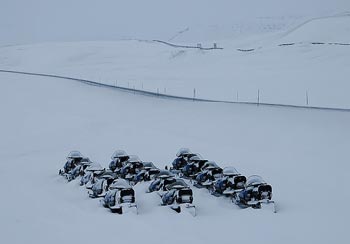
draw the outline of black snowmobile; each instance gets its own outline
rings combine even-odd
[[[109,169],[114,172],[118,172],[125,164],[129,158],[129,155],[123,150],[116,150],[111,157],[112,160],[109,165]]]
[[[89,161],[89,159],[85,157],[78,151],[72,151],[68,154],[67,159],[67,160],[63,168],[59,170],[59,175],[68,176],[66,175],[71,173],[70,172],[84,160],[85,161]]]
[[[129,181],[129,182],[133,182],[133,179],[134,181],[136,175],[142,170],[144,166],[142,162],[139,158],[139,157],[135,155],[131,155],[127,161],[126,161],[124,166],[120,169],[119,174],[120,177]]]
[[[184,167],[186,166],[188,162],[191,157],[196,155],[189,150],[191,149],[186,148],[182,148],[177,152],[176,157],[172,163],[172,167],[169,169],[174,173],[179,174],[183,168]]]
[[[253,208],[260,209],[262,206],[262,204],[273,204],[274,212],[276,212],[276,209],[274,201],[270,200],[272,199],[272,186],[266,183],[260,176],[256,175],[253,175],[248,178],[246,183],[245,185],[245,189],[238,193],[233,200],[236,204],[242,208],[252,207]]]
[[[155,178],[151,183],[148,188],[148,193],[158,191],[164,191],[166,190],[166,186],[176,181],[175,179],[175,175],[169,171],[165,170],[161,170],[155,177]]]
[[[156,176],[156,175],[160,173],[160,169],[159,169],[151,162],[142,162],[143,166],[143,169],[135,176],[133,181],[136,183],[143,181],[148,181],[153,180]]]
[[[113,181],[113,183],[109,186],[109,190],[105,195],[101,202],[104,207],[109,208],[112,212],[116,213],[121,214],[130,210],[131,210],[137,213],[137,205],[135,202],[135,193],[134,191],[127,181],[123,179],[117,179]]]
[[[182,169],[182,177],[189,179],[194,179],[196,176],[201,170],[204,165],[208,160],[204,159],[203,158],[200,154],[196,154],[196,155],[191,157],[188,162]]]
[[[85,173],[84,175],[80,180],[80,185],[85,185],[87,189],[91,189],[94,183],[96,183],[99,178],[102,174],[106,172],[106,169],[99,164],[97,163],[92,163],[85,169]]]
[[[199,188],[203,188],[204,187],[210,189],[216,180],[222,177],[222,175],[223,169],[216,164],[216,163],[212,161],[207,161],[203,166],[201,172],[198,173],[195,178],[194,185],[195,186]]]
[[[89,196],[89,197],[93,198],[104,197],[106,193],[109,189],[109,187],[117,177],[117,175],[113,172],[109,171],[105,171],[103,174],[99,175],[95,182],[89,190],[88,192]]]
[[[212,192],[213,195],[217,196],[224,195],[229,196],[233,196],[244,189],[247,180],[245,176],[241,175],[234,167],[227,167],[223,169],[223,171],[222,178],[217,179],[213,185]]]
[[[166,186],[166,192],[165,192],[161,195],[162,205],[165,206],[170,206],[170,208],[179,213],[184,209],[188,210],[194,217],[196,214],[196,209],[194,205],[193,204],[193,193],[190,187],[181,179],[176,179],[176,181]]]

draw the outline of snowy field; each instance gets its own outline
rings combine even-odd
[[[273,107],[239,104],[206,103],[144,96],[108,88],[96,87],[69,80],[4,73],[0,72],[0,183],[3,189],[0,204],[0,243],[20,244],[105,243],[229,243],[289,243],[350,244],[348,223],[350,218],[348,180],[349,176],[350,112]],[[260,102],[285,104],[318,106],[350,109],[350,0],[254,0],[250,1],[236,0],[181,0],[175,1],[153,0],[133,0],[125,1],[107,0],[45,1],[3,0],[0,9],[0,69],[67,76],[126,87],[181,96],[192,97],[195,88],[197,98],[247,102],[257,102],[258,89]],[[123,149],[130,154],[136,154],[144,161],[151,161],[160,168],[170,165],[180,147],[187,147],[222,167],[233,166],[244,175],[260,174],[273,188],[273,199],[277,204],[277,214],[269,208],[259,210],[238,208],[228,198],[211,196],[206,189],[192,188],[198,216],[194,217],[185,212],[178,214],[167,207],[161,207],[158,194],[145,194],[148,183],[135,185],[139,214],[117,215],[100,206],[98,200],[89,198],[86,189],[73,182],[68,183],[57,174],[70,150],[78,150],[95,162],[108,166],[111,154],[117,149]],[[153,41],[160,40],[180,45],[211,47],[216,43],[220,49],[206,51],[197,49],[178,48]]]
[[[0,134],[1,160],[0,183],[4,189],[0,204],[0,242],[5,243],[102,243],[117,241],[155,243],[216,243],[348,243],[348,221],[350,214],[346,206],[350,199],[347,184],[349,168],[348,158],[350,113],[331,112],[221,104],[212,104],[171,100],[140,96],[68,81],[1,73],[0,78],[0,103],[1,119]],[[270,209],[255,210],[249,209],[242,210],[230,203],[228,199],[210,196],[206,190],[194,189],[194,202],[198,209],[198,217],[193,217],[187,213],[177,214],[166,207],[158,206],[160,200],[157,195],[145,194],[146,184],[136,186],[136,197],[139,208],[139,215],[129,214],[118,216],[99,206],[98,201],[89,199],[85,190],[75,182],[67,183],[56,174],[65,162],[65,157],[70,150],[77,149],[93,160],[107,166],[110,156],[115,149],[125,149],[129,154],[138,154],[143,161],[151,160],[159,167],[169,165],[178,149],[184,145],[210,159],[215,160],[222,166],[234,166],[244,175],[259,174],[274,187],[274,198],[278,205],[278,213],[274,214]]]

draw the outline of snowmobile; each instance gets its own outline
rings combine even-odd
[[[109,186],[109,190],[105,195],[101,202],[104,207],[108,208],[114,213],[122,214],[128,210],[135,210],[137,215],[137,205],[135,202],[135,193],[134,191],[127,181],[123,179],[117,179],[113,181],[113,183]]]
[[[181,171],[182,171],[182,177],[190,179],[193,179],[201,170],[204,165],[208,160],[201,158],[203,157],[199,154],[195,154],[197,155],[191,157],[188,162],[187,165],[184,166]]]
[[[223,176],[215,181],[211,190],[213,195],[217,196],[224,195],[229,196],[233,196],[244,189],[246,181],[247,181],[246,177],[242,175],[233,167],[225,167],[223,170]]]
[[[169,171],[165,170],[161,170],[155,177],[155,178],[151,183],[148,188],[148,193],[156,191],[164,191],[166,190],[166,186],[170,184],[175,182],[175,175]]]
[[[184,209],[188,210],[194,217],[196,214],[196,209],[194,205],[193,204],[193,193],[190,187],[181,179],[176,179],[176,181],[166,186],[166,192],[162,195],[161,196],[162,204],[160,205],[167,206],[171,206],[169,207],[178,213],[179,213]]]
[[[92,186],[90,190],[88,191],[89,197],[93,198],[104,197],[106,193],[109,189],[109,187],[117,177],[115,173],[110,171],[111,172],[105,172],[101,175],[100,175],[96,181]]]
[[[109,165],[109,169],[114,172],[115,172],[121,169],[125,164],[129,158],[129,155],[123,150],[116,150],[111,157],[112,160]]]
[[[191,149],[185,148],[180,148],[176,155],[176,157],[172,163],[172,168],[171,166],[170,170],[175,173],[180,173],[182,168],[186,166],[188,162],[191,157],[196,155],[189,150]]]
[[[256,209],[260,209],[262,206],[262,204],[273,204],[274,212],[276,212],[276,209],[274,201],[270,200],[272,199],[272,186],[266,183],[260,176],[256,175],[253,175],[248,178],[246,183],[245,185],[245,189],[238,193],[233,200],[239,207],[244,208],[251,207]]]
[[[72,151],[68,154],[67,159],[67,160],[63,168],[59,170],[59,175],[63,175],[64,176],[74,169],[76,166],[80,164],[83,159],[89,161],[89,159],[84,157],[79,151]]]
[[[104,172],[106,172],[106,169],[99,164],[97,163],[92,163],[86,168],[84,176],[82,177],[80,181],[80,185],[85,185],[87,189],[91,189],[93,185]]]
[[[67,172],[66,177],[68,181],[69,182],[75,179],[80,176],[84,176],[85,174],[85,170],[93,163],[88,159],[82,159],[80,163],[72,170],[68,173]]]
[[[209,189],[210,188],[211,188],[214,183],[217,179],[221,178],[222,176],[223,169],[219,167],[216,163],[212,161],[209,161],[205,163],[202,168],[202,171],[197,174],[195,178],[194,186],[200,188],[204,187]]]
[[[143,162],[143,169],[135,176],[134,181],[135,183],[143,181],[149,181],[154,179],[156,175],[160,173],[160,169],[159,169],[151,162]]]
[[[134,181],[136,175],[143,169],[143,164],[139,157],[135,155],[131,155],[127,161],[126,162],[124,166],[120,169],[119,173],[120,177],[129,181],[129,182],[133,182],[133,179]]]

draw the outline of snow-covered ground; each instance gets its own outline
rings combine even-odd
[[[0,242],[5,243],[73,243],[139,242],[148,243],[183,243],[348,243],[348,220],[350,216],[347,204],[350,200],[347,183],[349,168],[348,158],[350,113],[332,112],[223,104],[212,104],[162,99],[134,95],[114,90],[89,86],[69,81],[0,73],[0,149],[1,166],[0,181],[3,190],[0,205]],[[177,214],[168,208],[158,206],[159,200],[156,195],[144,194],[146,185],[136,186],[139,215],[115,215],[98,205],[98,201],[89,199],[85,190],[73,182],[67,184],[57,173],[64,163],[66,154],[73,149],[77,149],[95,161],[107,166],[110,156],[115,149],[125,149],[128,153],[139,155],[142,160],[151,160],[160,167],[170,163],[178,149],[184,145],[210,159],[215,160],[222,166],[233,165],[244,175],[259,174],[272,185],[279,212],[275,214],[268,210],[239,209],[230,203],[228,199],[212,197],[204,190],[194,189],[195,204],[198,208],[198,216],[194,218],[188,214]]]
[[[253,34],[248,31],[240,35],[234,35],[218,41],[218,46],[225,49],[207,51],[192,49],[176,48],[152,41],[132,40],[125,40],[109,42],[79,42],[49,43],[0,47],[0,69],[6,69],[55,74],[88,79],[121,86],[170,94],[192,97],[195,88],[197,97],[223,100],[256,102],[258,89],[260,93],[260,102],[300,105],[306,105],[306,93],[308,93],[309,105],[329,107],[350,108],[349,90],[350,62],[350,45],[336,45],[328,43],[350,44],[350,17],[347,12],[334,15],[311,18],[302,18],[292,23],[288,18],[283,19],[286,25],[282,28],[274,27],[275,18],[270,19],[272,31],[261,28],[254,29]],[[170,42],[178,44],[192,45],[196,46],[197,42],[185,41],[186,31]],[[208,47],[212,46],[213,42],[199,39],[203,46]],[[255,49],[250,52],[243,52],[236,49]],[[287,43],[296,43],[291,46],[278,46]],[[322,42],[326,44],[316,45],[312,42]],[[245,26],[244,21],[240,26]]]
[[[113,89],[89,86],[78,82],[52,78],[0,73],[0,184],[3,189],[0,202],[0,243],[105,243],[109,242],[176,243],[349,243],[348,227],[350,194],[348,189],[350,132],[350,113],[345,112],[197,102],[142,96]],[[99,1],[79,0],[43,1],[3,0],[0,9],[0,69],[52,74],[82,78],[104,83],[168,94],[192,97],[195,88],[197,97],[220,100],[256,102],[258,89],[260,94],[260,102],[305,105],[307,92],[310,106],[349,108],[350,45],[350,5],[348,0],[299,0],[291,1],[269,0],[230,0],[126,1],[104,0]],[[214,198],[206,190],[193,188],[198,216],[194,217],[187,213],[177,214],[166,207],[159,207],[160,199],[156,194],[144,194],[148,184],[140,184],[135,187],[139,214],[115,215],[100,206],[98,200],[89,199],[85,189],[75,182],[67,183],[57,174],[65,161],[65,156],[72,150],[79,150],[92,160],[107,166],[113,150],[122,149],[162,168],[171,163],[179,147],[188,147],[222,166],[234,166],[244,175],[260,174],[273,188],[273,199],[277,202],[278,214],[268,210],[239,209],[226,198]],[[215,42],[222,50],[205,50],[176,48],[151,40],[155,39],[181,45],[212,47]]]

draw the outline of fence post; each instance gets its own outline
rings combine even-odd
[[[135,84],[133,87],[134,94],[136,94],[135,89]]]
[[[257,105],[261,104],[260,103],[260,91],[258,88],[257,99]]]
[[[195,101],[196,97],[196,89],[194,87],[193,94],[193,101]]]
[[[239,102],[239,94],[237,90],[236,95],[237,102]]]
[[[306,91],[306,105],[309,106],[309,100],[308,91]]]

